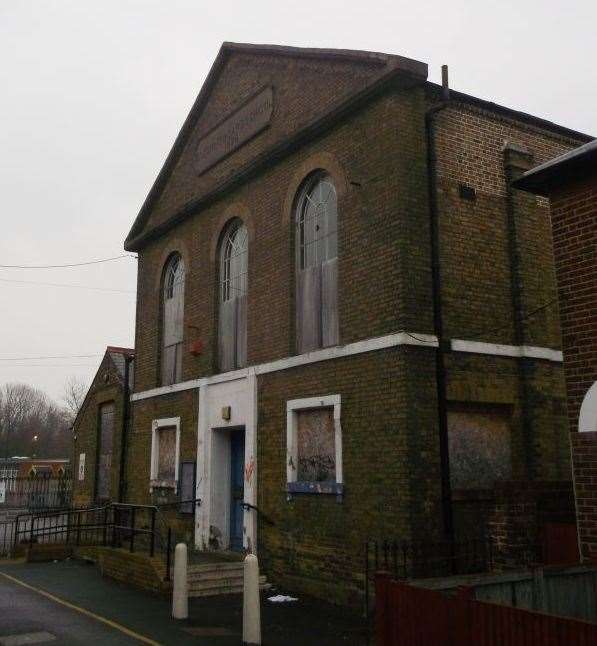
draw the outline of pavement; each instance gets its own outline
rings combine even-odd
[[[177,621],[171,618],[170,598],[139,590],[101,576],[95,566],[73,559],[54,563],[0,562],[0,646],[41,643],[64,644],[156,644],[173,645],[199,644],[207,646],[237,646],[242,643],[242,594],[189,599],[189,619]],[[276,604],[267,601],[268,596],[290,592],[276,589],[265,592],[262,598],[262,643],[266,646],[333,646],[337,645],[364,646],[373,642],[359,614],[303,595],[296,602]]]

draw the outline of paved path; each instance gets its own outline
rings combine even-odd
[[[143,643],[182,646],[189,644],[205,646],[238,646],[242,640],[242,595],[190,599],[190,619],[177,622],[170,617],[170,598],[147,593],[103,577],[95,566],[73,560],[54,563],[0,563],[0,646],[18,646],[18,643],[2,643],[3,636],[46,631],[57,638],[48,644],[135,644]],[[361,646],[369,643],[367,632],[357,614],[306,597],[293,604],[272,604],[264,599],[262,603],[263,646]]]

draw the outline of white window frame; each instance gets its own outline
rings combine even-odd
[[[150,493],[155,488],[173,488],[177,494],[179,473],[180,451],[180,417],[165,418],[153,420],[152,425],[151,457],[150,468]],[[166,481],[157,479],[159,460],[159,430],[163,428],[175,428],[176,435],[175,448],[175,468],[174,481]]]
[[[340,394],[291,400],[287,402],[287,457],[286,461],[287,471],[287,484],[297,483],[298,445],[297,439],[298,427],[298,412],[302,410],[311,410],[321,408],[333,408],[333,414],[335,434],[335,455],[336,463],[335,486],[333,491],[328,491],[320,483],[316,483],[301,493],[335,493],[341,495],[343,482],[342,447],[341,406],[341,398]]]

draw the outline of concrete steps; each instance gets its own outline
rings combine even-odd
[[[243,562],[223,562],[221,563],[213,563],[201,565],[190,565],[188,571],[188,578],[189,596],[194,597],[209,596],[240,593],[243,591]],[[260,589],[266,589],[270,587],[266,580],[266,576],[260,576]]]

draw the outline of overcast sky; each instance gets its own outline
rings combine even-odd
[[[597,1],[524,1],[327,0],[228,2],[182,1],[0,0],[0,265],[44,265],[73,263],[122,255],[124,239],[223,41],[364,49],[405,55],[429,63],[431,80],[439,81],[441,63],[449,63],[451,87],[593,134],[597,133],[597,84],[595,80]],[[0,268],[0,382],[25,381],[60,399],[66,379],[73,374],[90,381],[106,345],[133,345],[134,332],[136,260],[128,257],[113,262],[74,269],[21,270]],[[98,287],[105,291],[10,282],[25,281]],[[66,357],[24,360],[33,357]]]

